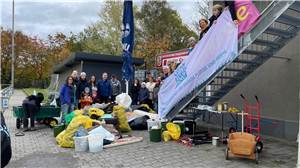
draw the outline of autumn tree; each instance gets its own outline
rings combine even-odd
[[[182,49],[187,47],[187,39],[192,36],[196,37],[196,34],[185,25],[182,21],[179,15],[176,10],[171,9],[167,1],[145,1],[142,6],[141,10],[137,15],[141,28],[142,33],[142,40],[137,43],[136,48],[137,51],[135,52],[137,56],[144,57],[147,62],[148,68],[153,68],[154,64],[155,57],[159,54],[163,52]]]
[[[50,67],[49,63],[47,61],[48,57],[47,52],[47,47],[43,41],[35,37],[30,37],[26,35],[19,31],[15,31],[15,62],[14,66],[15,68],[15,86],[30,86],[33,81],[46,81],[49,75]],[[1,28],[1,65],[2,84],[6,83],[11,83],[11,62],[12,54],[11,56],[12,47],[11,43],[12,37],[12,30],[5,30]]]

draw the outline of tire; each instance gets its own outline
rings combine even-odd
[[[54,118],[50,118],[52,119],[49,119],[49,127],[52,128],[56,126],[57,124],[58,126],[58,120]]]
[[[18,118],[16,120],[16,128],[19,129],[21,128],[21,120],[22,119]]]
[[[260,141],[259,140],[256,144],[256,148],[258,153],[262,153],[261,152],[263,148],[263,143]]]
[[[225,152],[225,159],[228,160],[229,160],[229,149],[230,148],[226,147]]]

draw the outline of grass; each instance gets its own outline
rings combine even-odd
[[[42,102],[46,103],[48,98],[48,90],[47,89],[33,88],[24,88],[23,90],[26,95],[28,96],[33,94],[34,90],[37,92],[35,93],[37,93],[41,92],[44,96],[44,101]]]

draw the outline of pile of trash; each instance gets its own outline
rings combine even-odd
[[[139,137],[131,136],[130,132],[133,130],[147,130],[147,120],[151,119],[155,119],[159,116],[147,105],[143,105],[131,107],[131,97],[125,94],[122,94],[116,97],[116,102],[108,104],[95,104],[80,110],[76,110],[70,113],[65,116],[65,123],[58,125],[54,128],[54,135],[59,146],[65,148],[75,148],[75,151],[82,151],[99,152],[104,148],[139,142],[143,140],[143,137]]]

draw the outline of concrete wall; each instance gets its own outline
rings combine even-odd
[[[264,64],[250,75],[220,101],[226,101],[237,107],[242,108],[242,102],[239,96],[242,93],[254,102],[254,95],[257,95],[262,103],[262,110],[261,114],[263,118],[261,125],[263,134],[265,134],[281,138],[290,139],[296,139],[298,132],[299,110],[299,78],[300,73],[299,68],[300,46],[300,34],[299,34],[275,55],[292,59],[289,61],[282,59],[271,58]]]

